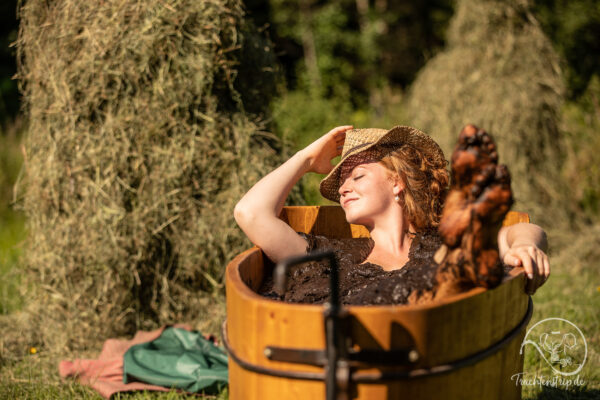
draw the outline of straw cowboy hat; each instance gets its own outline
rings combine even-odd
[[[368,160],[374,161],[382,158],[389,153],[407,144],[422,151],[426,157],[435,163],[446,164],[445,156],[438,144],[426,134],[414,128],[406,126],[397,126],[389,130],[369,128],[370,129],[355,129],[347,131],[340,161],[320,183],[320,192],[325,198],[338,203],[340,199],[339,189],[341,185],[340,178],[342,164],[353,161],[357,163]],[[370,148],[372,151],[367,152]]]

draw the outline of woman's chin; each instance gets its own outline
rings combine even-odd
[[[356,224],[355,220],[352,218],[348,217],[348,215],[346,215],[346,221],[350,224]]]
[[[349,224],[358,225],[365,225],[366,221],[364,219],[354,215],[350,212],[346,212],[346,220]]]

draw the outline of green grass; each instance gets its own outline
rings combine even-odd
[[[73,380],[66,380],[62,382],[58,377],[55,357],[42,354],[34,354],[11,366],[0,370],[0,399],[70,399],[99,400],[103,398],[91,388],[79,384]],[[198,399],[193,395],[186,395],[172,390],[168,392],[138,392],[115,394],[112,399],[144,400],[149,399],[163,400],[186,399]],[[220,400],[229,398],[227,389],[218,395],[207,395],[203,398]]]
[[[73,399],[96,400],[103,399],[100,395],[89,387],[81,385],[74,380],[68,379],[63,381],[59,378],[57,365],[61,358],[56,352],[50,353],[41,352],[36,354],[29,354],[19,361],[8,365],[0,366],[0,399]],[[153,399],[160,400],[183,399],[198,399],[193,395],[186,395],[172,390],[168,392],[141,392],[123,393],[115,395],[111,399],[127,399],[134,400]],[[228,390],[226,389],[218,395],[206,395],[202,398],[221,400],[228,398]],[[85,356],[92,356],[93,352]]]
[[[600,313],[600,270],[595,261],[582,262],[581,260],[573,259],[563,253],[550,258],[552,271],[550,279],[533,297],[534,303],[534,312],[529,327],[547,318],[562,318],[568,320],[577,326],[582,332],[587,342],[588,352],[585,364],[578,376],[587,383],[580,387],[566,390],[564,386],[555,388],[546,386],[523,386],[523,399],[595,399],[600,398]],[[524,376],[529,379],[536,375],[552,379],[554,375],[551,369],[532,346],[527,346],[525,352]]]

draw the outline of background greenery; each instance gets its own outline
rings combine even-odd
[[[447,39],[447,29],[457,5],[451,0],[396,2],[388,0],[246,0],[246,17],[273,43],[280,79],[275,82],[279,94],[270,102],[269,111],[263,114],[265,123],[283,145],[278,149],[282,156],[301,148],[334,126],[349,123],[359,127],[373,126],[388,127],[402,123],[411,124],[404,107],[411,85],[427,62],[444,50]],[[564,390],[542,387],[524,388],[524,397],[541,399],[596,398],[600,396],[600,318],[597,311],[600,307],[599,237],[600,206],[600,4],[595,0],[532,1],[533,15],[559,56],[565,91],[558,121],[563,140],[561,144],[564,154],[559,177],[574,209],[569,221],[558,220],[545,227],[551,238],[552,279],[534,296],[536,308],[532,321],[558,316],[575,322],[583,331],[592,350],[583,374],[589,383],[581,390]],[[18,177],[24,153],[21,149],[21,139],[27,131],[27,122],[20,112],[14,47],[9,46],[17,37],[16,0],[6,0],[0,6],[0,290],[0,313],[11,319],[1,321],[18,321],[27,302],[27,288],[36,283],[24,280],[19,260],[26,234],[23,216],[13,207],[20,202],[11,189]],[[57,359],[83,354],[67,354],[41,346],[34,355],[29,349],[39,343],[23,341],[18,352],[0,359],[0,398],[97,398],[94,393],[74,383],[60,383],[55,369]],[[196,322],[199,328],[216,334],[223,312],[222,289],[206,295],[206,305],[215,309]],[[306,176],[300,184],[304,200],[310,205],[322,202],[316,190],[319,176]],[[549,373],[531,351],[526,353],[525,372]],[[263,109],[260,92],[243,103],[249,111]],[[132,398],[174,398],[174,394],[138,394]],[[103,337],[89,343],[89,355],[94,355]],[[236,82],[237,87],[253,77],[240,74]],[[565,215],[558,210],[544,210],[550,216]]]

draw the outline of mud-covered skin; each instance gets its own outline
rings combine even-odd
[[[491,137],[484,131],[468,124],[461,132],[451,160],[452,172],[452,181],[438,230],[434,229],[418,233],[412,241],[407,264],[398,270],[386,271],[379,266],[369,263],[360,264],[368,257],[374,243],[369,239],[328,239],[324,237],[302,234],[308,242],[307,251],[329,249],[334,250],[339,263],[340,297],[343,304],[364,305],[389,304],[416,304],[436,300],[480,286],[491,288],[499,284],[506,271],[499,258],[497,247],[497,235],[502,222],[512,203],[509,172],[505,166],[497,164],[498,159],[496,147]],[[285,295],[281,297],[274,292],[272,278],[267,279],[259,291],[264,296],[289,302],[304,303],[323,303],[329,297],[329,266],[325,263],[310,262],[294,268],[290,271]]]

